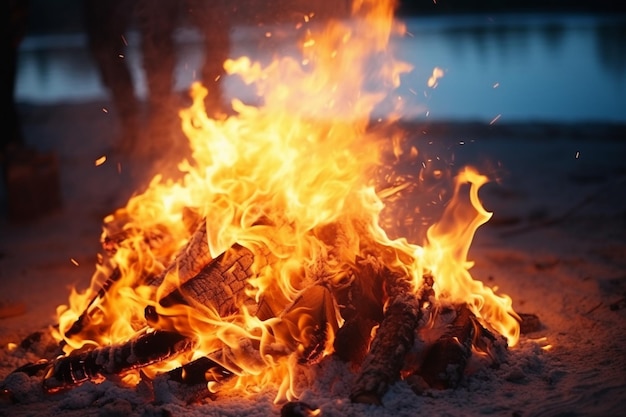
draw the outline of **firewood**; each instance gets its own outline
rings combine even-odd
[[[314,285],[301,292],[299,297],[279,315],[279,321],[272,325],[273,333],[284,343],[288,343],[291,351],[297,351],[299,356],[298,363],[312,363],[320,358],[325,349],[329,334],[336,334],[338,327],[338,319],[335,312],[335,304],[330,290],[322,285]]]
[[[280,417],[307,417],[320,416],[322,411],[318,408],[301,401],[291,401],[284,404],[281,408]]]
[[[170,274],[176,273],[177,277],[176,282],[182,284],[199,273],[212,259],[209,249],[206,222],[205,220],[197,222],[199,223],[190,240],[179,252],[162,273],[145,281],[146,285],[157,287],[166,280],[166,277]]]
[[[334,291],[335,298],[340,308],[340,313],[345,322],[336,335],[334,343],[334,354],[343,361],[350,362],[355,366],[360,365],[364,360],[368,350],[373,327],[380,324],[383,319],[383,285],[382,276],[375,271],[372,264],[363,260],[359,259],[354,270],[355,277],[349,286]]]
[[[96,348],[56,359],[50,363],[43,381],[44,389],[48,392],[52,393],[78,385],[89,380],[97,380],[110,375],[118,375],[124,372],[157,363],[190,350],[194,345],[193,340],[177,332],[163,331],[155,331],[142,333],[124,343]]]
[[[430,388],[439,389],[445,389],[457,387],[462,378],[468,361],[471,355],[472,343],[475,333],[475,316],[465,304],[456,309],[456,317],[447,327],[444,333],[428,349],[421,365],[413,374],[422,378]]]
[[[519,313],[520,321],[519,319],[520,325],[520,334],[527,334],[535,332],[541,330],[542,324],[537,315],[528,313]]]
[[[223,317],[234,313],[243,303],[254,304],[254,300],[246,295],[245,290],[248,279],[253,276],[252,267],[255,261],[255,255],[248,249],[240,245],[236,244],[203,267],[196,275],[185,282],[159,300],[160,306],[165,308],[177,305],[186,305],[194,307],[202,306],[213,308]],[[159,319],[155,308],[146,308],[146,319],[151,323]]]
[[[165,374],[170,380],[187,385],[196,385],[200,384],[204,386],[209,382],[220,382],[233,376],[235,374],[206,355],[167,372]]]
[[[374,404],[381,404],[381,399],[391,384],[398,380],[407,354],[413,346],[415,337],[415,331],[421,318],[421,308],[431,295],[431,281],[427,279],[416,295],[413,291],[412,284],[408,276],[398,271],[392,271],[383,266],[382,272],[389,303],[384,314],[384,318],[378,329],[350,395],[351,401],[359,403]]]
[[[119,268],[115,268],[108,278],[97,292],[96,295],[92,297],[83,312],[65,333],[65,336],[69,338],[80,333],[83,329],[90,321],[93,308],[99,300],[103,299],[108,291],[113,285],[116,282],[121,278],[122,274]]]

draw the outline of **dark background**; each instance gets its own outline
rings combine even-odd
[[[618,0],[597,0],[593,1],[587,0],[578,1],[574,0],[402,0],[399,9],[399,14],[430,14],[453,13],[485,13],[508,12],[561,12],[610,13],[624,10],[623,3],[621,7]]]
[[[624,13],[624,4],[620,4],[620,0],[586,0],[582,1],[562,0],[401,0],[398,9],[398,15],[422,15],[484,13],[500,13],[511,12],[520,13],[527,12],[531,13],[544,12],[552,13],[565,12],[598,13]],[[29,29],[30,34],[73,32],[82,31],[81,0],[30,0],[31,10]]]

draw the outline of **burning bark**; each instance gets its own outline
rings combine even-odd
[[[417,295],[413,293],[411,280],[403,273],[383,269],[385,287],[389,301],[384,318],[375,336],[368,354],[363,364],[350,397],[353,402],[373,404],[381,404],[381,398],[386,392],[389,386],[399,379],[401,370],[404,365],[405,357],[412,347],[415,339],[415,332],[421,317],[422,308],[431,294],[431,283],[426,282]]]
[[[439,389],[455,388],[462,379],[468,361],[471,355],[472,343],[475,336],[476,326],[474,314],[464,305],[455,310],[456,316],[436,342],[428,348],[421,365],[413,375],[421,377],[430,388]]]
[[[54,360],[49,366],[43,381],[44,388],[49,392],[54,392],[80,384],[88,380],[93,380],[110,375],[117,375],[130,370],[139,368],[163,361],[171,357],[185,352],[192,348],[193,344],[192,340],[176,332],[156,331],[141,334],[122,344],[95,348],[91,350],[74,354]]]
[[[239,245],[234,246],[207,264],[194,276],[188,279],[168,294],[159,300],[159,305],[165,308],[177,305],[203,306],[214,308],[222,317],[235,313],[244,303],[251,306],[255,304],[254,300],[246,295],[245,290],[248,280],[254,276],[252,269],[256,256],[248,249]],[[156,312],[147,308],[146,317],[149,321],[154,321]],[[201,243],[194,245],[190,245],[186,251],[196,252],[195,247],[203,245]]]

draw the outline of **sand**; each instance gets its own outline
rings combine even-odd
[[[626,201],[625,170],[626,145],[623,126],[591,125],[493,125],[441,123],[436,125],[413,124],[416,134],[415,145],[426,147],[429,140],[438,145],[454,170],[466,164],[476,165],[493,179],[480,193],[486,209],[495,213],[491,221],[479,229],[471,248],[472,276],[512,297],[517,312],[537,314],[543,326],[540,330],[523,336],[517,346],[509,348],[507,361],[497,369],[480,368],[465,377],[459,388],[416,395],[404,381],[396,382],[383,399],[383,406],[366,406],[349,402],[349,389],[356,375],[339,361],[330,358],[302,371],[303,390],[300,399],[321,409],[324,416],[404,416],[415,415],[600,416],[619,415],[626,400]],[[2,299],[22,302],[26,311],[0,321],[0,385],[11,392],[0,397],[0,415],[137,416],[185,415],[190,416],[279,415],[281,406],[274,404],[271,390],[243,399],[221,391],[215,399],[187,405],[170,396],[167,387],[155,386],[150,397],[142,387],[131,389],[111,379],[101,384],[89,382],[63,393],[48,396],[41,391],[41,380],[10,372],[33,358],[33,354],[8,348],[10,343],[20,343],[26,336],[54,323],[55,307],[66,302],[70,287],[84,288],[89,284],[99,247],[101,220],[143,186],[148,164],[145,159],[113,155],[108,151],[117,133],[113,113],[102,112],[108,102],[23,107],[27,138],[38,150],[55,152],[59,159],[63,207],[27,223],[15,223],[3,216],[0,220],[0,292]],[[103,155],[110,155],[105,163],[96,167],[95,160]]]

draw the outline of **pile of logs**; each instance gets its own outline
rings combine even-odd
[[[272,265],[276,260],[267,248],[235,244],[216,258],[211,257],[208,251],[206,221],[194,219],[189,243],[174,256],[168,267],[157,275],[146,274],[142,285],[158,286],[165,283],[168,275],[176,270],[181,284],[164,292],[161,298],[145,307],[145,327],[128,340],[109,346],[102,346],[58,356],[61,351],[49,351],[49,357],[14,370],[41,376],[44,389],[50,393],[71,388],[86,381],[102,379],[171,359],[193,350],[197,343],[193,334],[184,334],[167,326],[162,313],[172,306],[184,305],[190,308],[210,307],[223,317],[236,313],[244,304],[259,320],[278,319],[272,329],[278,334],[303,322],[302,312],[306,311],[305,324],[310,331],[299,335],[284,346],[268,353],[275,356],[297,354],[300,363],[319,361],[326,347],[331,343],[336,357],[351,364],[357,373],[350,397],[353,402],[379,404],[391,384],[403,378],[418,392],[428,389],[455,388],[462,380],[474,346],[489,354],[495,365],[506,351],[506,340],[483,326],[466,305],[441,305],[435,301],[432,286],[437,277],[425,275],[418,290],[406,271],[389,260],[407,255],[395,253],[394,249],[361,239],[359,256],[347,262],[339,258],[346,239],[345,226],[333,225],[315,231],[317,237],[333,248],[310,275],[314,277],[294,301],[288,302],[270,291],[256,302],[245,289],[260,268]],[[181,385],[181,394],[189,401],[212,395],[206,388],[208,382],[223,383],[243,371],[233,358],[232,348],[224,347],[158,376]],[[79,335],[89,328],[92,314],[98,304],[106,303],[108,293],[115,290],[122,273],[115,269],[73,325],[64,333],[67,338]],[[242,339],[239,353],[260,356],[258,341]],[[123,238],[110,233],[103,241],[106,250],[111,251]],[[327,279],[330,268],[325,262],[341,266],[342,277]]]

